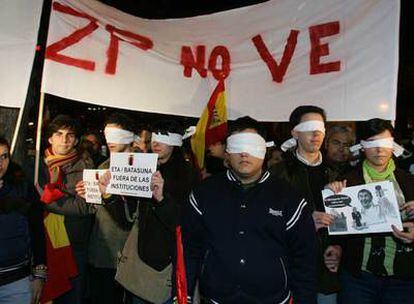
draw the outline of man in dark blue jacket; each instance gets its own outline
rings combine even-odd
[[[258,122],[248,116],[236,120],[230,129],[230,135],[227,139],[226,146],[227,158],[230,170],[207,179],[190,194],[188,206],[183,216],[183,237],[189,295],[193,295],[195,283],[199,278],[201,299],[206,303],[288,303],[293,297],[294,303],[307,304],[316,302],[316,237],[313,220],[306,201],[295,193],[289,185],[281,180],[273,178],[263,167],[266,145],[261,127]]]
[[[23,173],[18,165],[10,161],[10,146],[4,138],[0,137],[0,304],[38,304],[47,272],[46,264],[45,237],[43,223],[43,209],[35,190],[33,186],[24,180]]]

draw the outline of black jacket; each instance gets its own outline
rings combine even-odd
[[[342,236],[338,237],[338,242],[343,248],[342,262],[341,266],[347,270],[355,276],[359,275],[361,270],[365,240],[366,237],[371,237],[373,242],[381,241],[386,236],[392,236],[391,232],[382,234],[370,235],[362,235]],[[394,276],[405,279],[414,279],[414,244],[405,244],[395,238],[397,248],[397,252],[394,261]],[[397,168],[394,172],[397,181],[405,197],[406,201],[414,200],[414,176],[405,172],[404,170]],[[358,185],[365,184],[362,167],[360,166],[344,177],[346,178],[348,187]]]
[[[321,192],[326,184],[335,180],[337,176],[337,172],[328,167],[323,161],[321,165],[315,167],[311,167],[298,160],[293,151],[289,151],[284,154],[284,160],[271,168],[272,174],[286,181],[304,197],[309,203],[312,210],[325,212],[323,205],[322,196]],[[330,239],[328,235],[327,229],[319,229],[318,232],[319,245],[318,264],[319,271],[318,276],[318,292],[326,294],[337,292],[340,288],[337,274],[329,271],[324,264],[323,258],[323,254],[326,249],[331,243]]]
[[[191,188],[196,185],[198,179],[195,171],[189,162],[185,161],[181,155],[173,154],[169,160],[158,168],[164,180],[164,200],[160,202],[156,202],[152,199],[141,199],[139,205],[139,216],[138,220],[139,226],[138,251],[140,258],[147,264],[153,268],[160,271],[170,264],[175,253],[175,228],[179,222],[181,205],[190,192]]]
[[[245,189],[229,170],[207,179],[191,193],[183,221],[183,236],[189,294],[193,295],[196,279],[200,277],[200,291],[202,296],[219,303],[287,303],[292,294],[296,304],[315,303],[316,263],[316,235],[310,210],[306,202],[286,183],[270,176],[269,172],[265,172],[259,181],[251,188]]]

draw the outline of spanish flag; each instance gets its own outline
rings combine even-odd
[[[212,94],[206,108],[204,110],[196,126],[196,131],[191,140],[191,145],[193,153],[196,159],[196,163],[199,169],[204,169],[204,164],[205,150],[212,144],[216,143],[225,139],[227,132],[227,108],[226,104],[224,80],[220,80]]]

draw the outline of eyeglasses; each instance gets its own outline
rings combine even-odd
[[[9,159],[9,154],[7,153],[3,153],[5,154],[1,154],[0,157],[0,161],[3,161]]]

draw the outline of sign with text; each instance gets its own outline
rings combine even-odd
[[[148,198],[152,197],[152,192],[150,188],[151,179],[152,175],[156,170],[158,154],[152,153],[124,153],[111,153],[110,158],[110,166],[111,178],[110,183],[107,188],[107,193],[114,194],[131,196],[144,197]]]
[[[331,214],[334,218],[334,222],[328,227],[329,235],[359,234],[392,232],[391,224],[402,230],[402,223],[397,200],[392,182],[388,181],[372,183],[362,185],[344,188],[339,194],[335,194],[330,190],[323,190],[322,194],[326,213]]]
[[[87,203],[98,204],[102,204],[102,196],[99,187],[99,180],[102,175],[109,170],[99,170],[85,169],[83,172],[83,179],[85,187],[85,199]]]
[[[85,102],[140,111],[199,117],[219,80],[225,81],[229,120],[248,115],[263,121],[287,121],[292,110],[299,105],[312,104],[325,108],[329,120],[363,120],[375,117],[395,120],[396,90],[398,67],[399,19],[400,2],[387,0],[312,0],[273,0],[250,6],[202,16],[164,20],[148,20],[129,15],[95,0],[54,0],[52,6],[41,91],[63,97]]]

